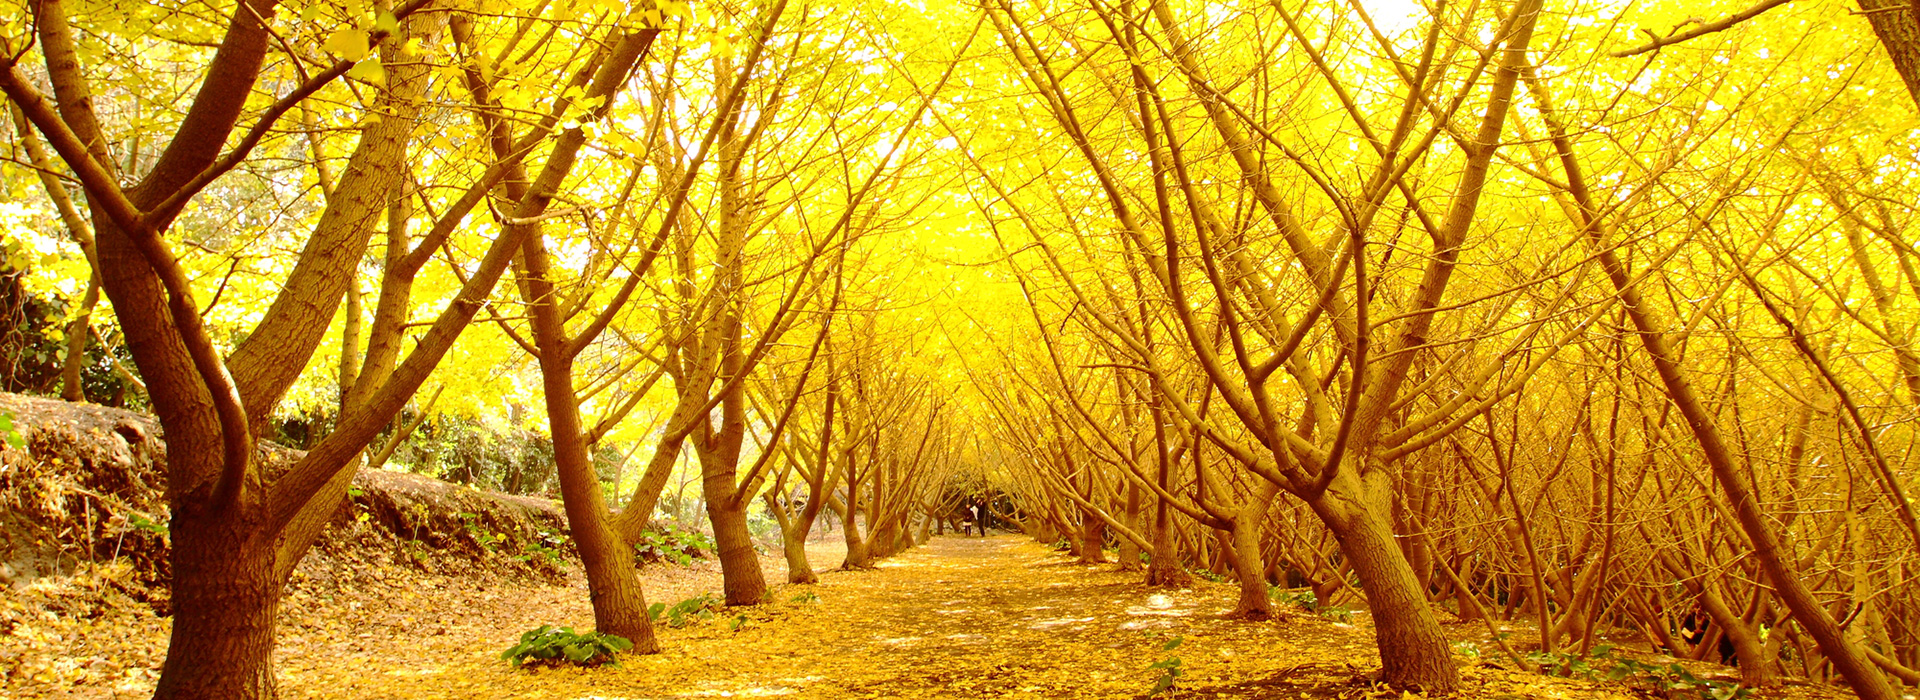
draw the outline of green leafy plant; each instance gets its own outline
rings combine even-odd
[[[1588,680],[1597,680],[1603,676],[1603,669],[1592,662],[1611,658],[1612,646],[1602,644],[1583,654],[1577,653],[1534,651],[1527,654],[1526,659],[1537,666],[1542,674],[1567,678],[1578,678]],[[1616,669],[1620,666],[1616,663],[1612,668]]]
[[[774,545],[779,545],[781,541],[781,533],[778,521],[762,511],[754,511],[749,514],[747,524],[750,535],[757,543],[768,543]]]
[[[1461,641],[1453,644],[1453,650],[1458,654],[1472,660],[1477,661],[1483,656],[1483,652],[1478,644],[1470,641]]]
[[[572,664],[580,666],[619,665],[614,655],[632,648],[633,644],[623,637],[596,632],[576,633],[572,628],[543,625],[522,634],[519,642],[501,654],[501,658],[512,662],[515,666]]]
[[[1282,589],[1277,586],[1269,586],[1269,596],[1278,602],[1308,612],[1316,614],[1331,621],[1350,624],[1354,610],[1343,606],[1323,606],[1311,589],[1294,590]]]
[[[24,450],[27,446],[24,437],[15,427],[13,414],[9,412],[0,412],[0,439],[4,439],[5,444],[11,448]]]
[[[1159,671],[1153,687],[1148,693],[1149,698],[1172,690],[1175,684],[1183,674],[1182,666],[1183,662],[1182,658],[1178,656],[1170,656],[1148,666],[1149,670]],[[1161,648],[1161,652],[1170,652],[1175,650],[1183,644],[1184,638],[1180,636],[1176,636],[1164,642]]]
[[[670,526],[660,530],[648,530],[643,532],[641,541],[635,544],[636,555],[642,562],[670,561],[683,566],[689,564],[699,551],[710,551],[715,547],[711,537],[701,532],[677,529]]]
[[[523,553],[514,557],[517,561],[526,562],[537,556],[542,558],[551,564],[558,565],[562,563],[562,552],[560,548],[563,542],[560,532],[541,527],[537,537],[529,540],[523,549]]]
[[[141,513],[135,512],[128,512],[128,523],[135,529],[161,536],[166,536],[169,532],[167,524],[157,522]]]
[[[1623,658],[1617,660],[1604,676],[1607,680],[1623,681],[1666,698],[1696,698],[1700,700],[1740,700],[1753,697],[1754,691],[1737,683],[1700,678],[1678,663],[1654,664]]]
[[[497,551],[500,543],[505,541],[505,537],[500,533],[489,530],[479,522],[479,514],[463,512],[456,515],[462,520],[462,525],[468,534],[486,551],[490,553]]]
[[[709,593],[680,601],[671,606],[661,603],[655,603],[649,607],[649,615],[655,623],[674,628],[683,628],[714,617],[714,612],[721,607],[722,601]]]
[[[812,591],[805,591],[791,598],[789,602],[797,604],[808,604],[817,602],[821,599]]]
[[[1700,678],[1678,663],[1652,664],[1629,658],[1616,658],[1613,654],[1615,646],[1602,644],[1583,654],[1578,653],[1533,651],[1527,655],[1527,660],[1537,665],[1542,674],[1561,677],[1624,682],[1660,697],[1706,700],[1739,700],[1753,696],[1753,690],[1731,682]]]
[[[1319,609],[1318,613],[1321,617],[1334,622],[1341,623],[1351,623],[1354,611],[1344,606],[1330,606]]]
[[[1269,586],[1269,596],[1277,602],[1295,607],[1308,612],[1317,612],[1320,610],[1318,598],[1311,589],[1293,590],[1283,589],[1277,586]]]
[[[1191,575],[1212,582],[1218,583],[1225,582],[1226,578],[1219,574],[1207,569],[1192,568],[1187,570]]]

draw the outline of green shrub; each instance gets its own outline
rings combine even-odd
[[[1282,604],[1292,606],[1308,612],[1317,612],[1320,610],[1318,598],[1311,589],[1293,590],[1283,589],[1277,586],[1270,585],[1268,590],[1270,598]]]
[[[709,593],[680,601],[670,607],[663,603],[656,603],[649,607],[649,614],[655,623],[674,628],[683,628],[711,618],[722,605],[721,600]]]
[[[595,632],[577,633],[570,627],[554,627],[543,625],[523,634],[518,643],[502,653],[501,658],[512,662],[515,666],[572,664],[578,666],[619,665],[614,654],[632,649],[633,644],[623,637]]]
[[[1536,651],[1527,655],[1527,659],[1538,666],[1542,674],[1562,677],[1623,682],[1649,692],[1654,697],[1707,700],[1741,700],[1752,696],[1753,690],[1736,683],[1700,678],[1677,663],[1658,665],[1627,658],[1614,658],[1612,645],[1601,644],[1584,654]],[[1612,662],[1607,666],[1597,665],[1599,661]]]
[[[564,543],[563,535],[558,531],[541,527],[537,538],[529,539],[523,549],[523,553],[514,557],[517,561],[526,562],[532,560],[535,556],[539,556],[551,564],[560,565],[563,560],[561,547]]]
[[[1289,590],[1270,585],[1268,590],[1269,596],[1278,602],[1318,615],[1328,620],[1343,623],[1350,623],[1354,611],[1343,606],[1323,606],[1312,590]]]
[[[475,513],[462,512],[455,515],[461,519],[463,528],[475,542],[481,546],[488,553],[496,552],[500,543],[505,541],[505,537],[500,533],[492,531],[480,521],[480,515]]]
[[[1701,700],[1740,700],[1751,697],[1754,691],[1737,683],[1699,678],[1678,663],[1662,665],[1650,664],[1631,659],[1619,659],[1606,675],[1608,680],[1625,680],[1630,684],[1667,698],[1697,698]]]
[[[669,526],[664,529],[643,531],[641,542],[635,544],[636,556],[643,563],[662,561],[670,561],[683,566],[689,564],[700,552],[714,550],[714,544],[710,536],[696,531],[681,530]]]

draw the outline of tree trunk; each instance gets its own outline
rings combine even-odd
[[[1191,584],[1191,578],[1180,566],[1176,544],[1171,502],[1156,494],[1153,518],[1153,550],[1150,554],[1145,583],[1150,586],[1183,587]],[[1163,492],[1171,493],[1173,458],[1168,453],[1166,436],[1163,424],[1165,417],[1158,404],[1158,394],[1154,394],[1152,416],[1155,432],[1157,463],[1157,484]]]
[[[1448,642],[1413,569],[1400,552],[1384,508],[1370,508],[1370,501],[1385,501],[1385,474],[1377,471],[1363,479],[1343,469],[1323,495],[1308,504],[1329,528],[1364,588],[1376,630],[1376,639],[1383,666],[1383,681],[1395,687],[1420,689],[1432,694],[1450,693],[1457,688],[1459,679]],[[1375,491],[1379,497],[1367,499]]]
[[[1907,0],[1857,0],[1862,13],[1866,16],[1909,92],[1909,98],[1920,107],[1920,15],[1915,14],[1915,7]]]
[[[1278,491],[1278,486],[1263,480],[1233,521],[1232,534],[1232,553],[1234,568],[1240,591],[1233,617],[1256,621],[1271,619],[1273,615],[1271,599],[1268,593],[1261,547],[1261,535],[1266,515]]]
[[[1583,172],[1564,129],[1544,106],[1542,110],[1571,191],[1581,208],[1583,235],[1611,284],[1624,312],[1632,323],[1668,397],[1685,420],[1718,486],[1732,507],[1736,521],[1753,545],[1753,554],[1795,621],[1817,642],[1820,650],[1858,695],[1869,700],[1892,700],[1899,696],[1859,647],[1846,638],[1844,629],[1824,607],[1788,556],[1762,508],[1752,483],[1735,463],[1734,449],[1723,440],[1715,416],[1698,397],[1668,337],[1668,329],[1643,300],[1630,272],[1608,240],[1609,224],[1601,218],[1602,209],[1586,185]],[[1549,105],[1543,88],[1537,101]]]
[[[1191,584],[1191,577],[1180,567],[1174,534],[1174,527],[1169,516],[1167,504],[1163,500],[1157,507],[1156,519],[1153,537],[1154,548],[1150,555],[1146,578],[1147,585],[1166,587],[1184,587]]]
[[[1775,684],[1766,667],[1764,646],[1752,627],[1742,618],[1736,615],[1719,596],[1702,586],[1701,602],[1726,640],[1734,647],[1743,685],[1752,688],[1763,688]]]
[[[175,612],[164,672],[155,691],[155,700],[214,700],[274,698],[276,693],[272,657],[282,582],[274,577],[274,548],[269,537],[266,542],[254,535],[258,525],[224,517],[195,517],[175,516],[170,527],[174,573],[171,589]]]
[[[1078,535],[1079,541],[1078,558],[1080,563],[1088,564],[1107,563],[1104,553],[1105,538],[1107,529],[1103,520],[1091,514],[1082,513]]]
[[[653,653],[659,651],[631,550],[609,525],[607,510],[591,460],[582,438],[578,406],[572,387],[572,361],[546,357],[555,353],[543,349],[541,361],[551,432],[554,438],[554,456],[571,536],[578,547],[588,581],[596,628],[600,632],[621,636],[634,643],[635,653]]]
[[[100,292],[98,273],[94,272],[89,275],[86,291],[73,318],[66,328],[66,346],[61,375],[62,379],[62,399],[76,402],[85,401],[84,389],[82,383],[82,371],[86,364],[86,348],[90,333],[90,317],[99,300]]]
[[[708,497],[707,512],[714,529],[714,541],[723,572],[723,588],[727,605],[732,606],[756,605],[764,602],[768,592],[764,574],[747,527],[746,507],[730,507],[724,500]],[[731,487],[731,474],[727,474],[728,482]]]
[[[1126,508],[1124,516],[1125,524],[1137,532],[1142,530],[1141,521],[1142,493],[1138,485],[1130,483],[1127,492]],[[1120,570],[1127,571],[1135,571],[1141,569],[1141,549],[1130,539],[1124,537],[1119,539],[1119,547],[1117,556]]]
[[[528,184],[520,167],[502,187],[516,202],[514,213],[519,223],[507,223],[508,229],[521,228],[523,239],[519,267],[523,274],[520,289],[528,309],[554,451],[554,462],[571,535],[578,548],[587,577],[597,631],[628,638],[637,653],[653,653],[659,650],[635,566],[633,553],[610,526],[607,508],[587,441],[574,382],[575,342],[567,335],[565,312],[558,306],[563,302],[551,279],[551,259],[538,221],[574,163],[581,141],[569,141],[556,148],[538,179]],[[649,33],[631,33],[621,37],[614,54],[596,72],[593,83],[602,91],[618,86],[653,40]],[[494,148],[499,155],[506,153],[502,122],[492,120]]]
[[[841,568],[849,570],[854,569],[872,569],[872,559],[867,541],[862,535],[857,519],[857,501],[850,498],[842,517],[843,536],[846,546],[846,555]]]
[[[812,584],[818,582],[818,577],[811,567],[806,548],[807,529],[796,526],[782,531],[783,547],[788,569],[788,582],[795,584]]]

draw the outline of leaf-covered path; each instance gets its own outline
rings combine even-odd
[[[1138,573],[1080,565],[1023,537],[987,538],[943,537],[884,562],[874,571],[828,573],[818,585],[781,587],[773,603],[748,611],[735,629],[734,611],[685,628],[662,630],[663,654],[626,658],[623,668],[514,670],[495,656],[520,631],[543,623],[592,626],[582,589],[420,591],[357,622],[321,613],[343,602],[308,601],[311,609],[294,613],[281,654],[282,690],[290,697],[423,698],[678,698],[782,696],[812,698],[1125,698],[1143,696],[1159,673],[1149,665],[1175,655],[1186,670],[1173,698],[1271,698],[1400,697],[1369,686],[1364,677],[1377,668],[1363,614],[1350,626],[1302,614],[1258,624],[1221,619],[1233,600],[1229,586],[1205,583],[1177,592],[1143,587]],[[1466,670],[1471,697],[1623,697],[1609,690],[1477,665]],[[668,603],[718,587],[717,572],[655,569],[648,597]],[[1177,651],[1162,651],[1167,639],[1184,638]]]

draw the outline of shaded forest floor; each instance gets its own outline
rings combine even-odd
[[[1172,698],[1402,698],[1367,681],[1379,668],[1364,612],[1343,623],[1292,611],[1269,623],[1220,620],[1234,599],[1232,586],[1203,582],[1184,590],[1156,590],[1141,585],[1140,574],[1078,564],[1024,537],[963,538],[948,536],[888,560],[872,571],[826,573],[818,585],[777,587],[771,603],[744,611],[728,610],[682,628],[661,630],[662,655],[625,658],[622,668],[516,670],[497,657],[521,632],[544,623],[591,629],[591,612],[579,576],[568,586],[510,587],[402,572],[379,584],[331,594],[296,593],[286,603],[277,664],[283,698],[686,698],[788,696],[802,698],[1134,698],[1146,695],[1161,672],[1149,665],[1178,656],[1183,672]],[[164,646],[167,620],[122,611],[69,625],[63,645],[100,655],[75,660],[81,672],[115,671],[38,697],[143,697]],[[1491,661],[1465,665],[1465,698],[1651,698],[1621,685],[1551,678],[1507,669]],[[718,565],[705,560],[688,567],[651,566],[644,570],[649,601],[671,603],[719,589]],[[816,567],[839,563],[838,543],[825,543],[813,554]],[[1797,687],[1791,697],[1843,697],[1823,689]],[[785,578],[780,561],[764,560],[770,581]],[[1476,638],[1474,627],[1450,626],[1455,639]],[[1184,644],[1169,652],[1164,645],[1176,635]]]

